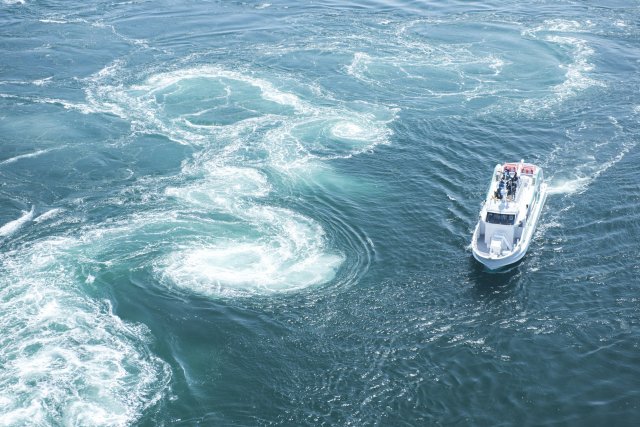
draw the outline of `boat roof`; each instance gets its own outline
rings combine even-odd
[[[502,213],[517,213],[519,209],[519,203],[516,201],[497,200],[490,198],[487,204],[487,211],[491,212]]]

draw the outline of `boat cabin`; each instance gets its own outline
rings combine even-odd
[[[494,174],[481,215],[479,223],[480,242],[487,252],[494,254],[501,254],[504,250],[511,251],[521,238],[524,226],[529,216],[530,207],[535,201],[537,186],[536,180],[542,172],[537,166],[523,163],[506,163],[495,167]]]
[[[526,163],[522,160],[517,163],[496,164],[487,193],[480,212],[472,243],[473,254],[476,259],[491,269],[498,268],[513,263],[524,256],[530,241],[546,197],[546,186],[543,182],[543,174],[542,169],[535,165]]]

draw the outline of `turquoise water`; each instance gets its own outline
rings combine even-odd
[[[511,1],[490,2],[336,1],[64,1],[2,1],[0,16],[0,425],[154,426],[167,425],[634,425],[640,415],[640,246],[640,171],[640,6],[639,2]],[[474,261],[468,245],[494,164],[523,159],[543,166],[551,192],[526,258],[508,270],[493,274]]]

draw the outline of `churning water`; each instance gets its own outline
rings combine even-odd
[[[0,425],[154,425],[603,425],[634,425],[640,415],[640,208],[640,4],[632,0],[610,2],[538,1],[534,2],[295,1],[1,1],[0,23]],[[494,164],[523,158],[544,167],[551,191],[530,251],[522,262],[501,273],[489,273],[471,258],[469,242]]]

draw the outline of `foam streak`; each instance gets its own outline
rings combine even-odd
[[[32,220],[34,213],[34,207],[32,206],[31,210],[27,212],[23,211],[23,215],[19,218],[8,223],[1,227],[0,228],[0,236],[5,237],[12,235],[28,222]]]

